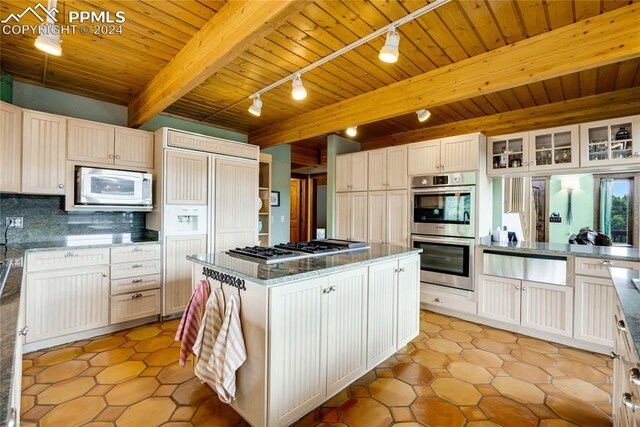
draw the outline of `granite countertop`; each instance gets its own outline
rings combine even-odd
[[[636,358],[640,353],[640,293],[633,283],[632,279],[640,279],[640,270],[636,270],[620,268],[610,267],[611,276],[624,315],[627,328],[633,340],[633,346],[636,351]]]
[[[10,396],[12,383],[14,354],[17,335],[17,329],[20,299],[22,289],[23,261],[25,253],[36,251],[58,250],[68,248],[85,248],[106,247],[158,243],[158,239],[140,238],[133,238],[127,234],[93,235],[77,236],[58,241],[17,244],[6,247],[0,245],[0,261],[12,261],[0,298],[0,425],[5,424],[10,408]]]
[[[506,243],[492,242],[490,237],[483,237],[476,245],[477,247],[502,251],[506,251],[527,252],[541,254],[567,256],[576,256],[592,258],[604,258],[612,260],[631,261],[640,261],[640,250],[633,248],[614,246],[601,246],[536,242],[526,242]]]
[[[423,250],[392,245],[371,244],[370,248],[332,255],[323,255],[282,262],[267,264],[241,259],[222,252],[214,254],[200,254],[188,256],[187,259],[218,271],[232,275],[261,285],[270,286],[299,280],[316,276],[329,274],[350,268],[355,268],[407,256],[419,254]]]

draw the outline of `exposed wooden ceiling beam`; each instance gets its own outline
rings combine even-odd
[[[628,89],[605,93],[576,99],[485,116],[431,127],[427,126],[421,129],[368,139],[361,142],[366,149],[378,148],[477,132],[481,132],[489,136],[539,129],[637,114],[640,114],[640,86]]]
[[[134,98],[129,104],[129,126],[137,127],[143,124],[199,85],[216,72],[233,60],[258,40],[268,35],[284,21],[287,17],[296,12],[305,4],[305,0],[254,1],[249,0],[231,0],[218,11],[169,62]]]
[[[291,145],[291,162],[297,164],[308,166],[321,166],[320,151],[315,149],[296,145]]]
[[[352,125],[360,125],[393,117],[424,108],[441,105],[507,89],[633,58],[640,56],[640,34],[637,30],[637,23],[640,19],[640,3],[635,3],[598,16],[553,30],[428,72],[268,126],[250,133],[248,142],[265,147],[288,143],[322,134],[334,132]]]

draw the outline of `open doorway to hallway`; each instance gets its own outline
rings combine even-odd
[[[290,241],[295,242],[306,241],[325,237],[326,223],[327,197],[327,177],[325,172],[320,174],[308,175],[292,174],[290,185]]]

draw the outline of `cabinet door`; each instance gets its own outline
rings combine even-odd
[[[640,115],[588,123],[580,124],[581,158],[581,166],[596,166],[640,164]]]
[[[154,165],[154,134],[150,132],[119,127],[115,129],[115,164],[118,165],[149,169],[153,169]]]
[[[387,221],[386,217],[387,213],[387,192],[385,191],[368,192],[368,234],[367,241],[370,243],[387,243]]]
[[[440,171],[441,157],[440,151],[441,147],[440,140],[432,140],[408,145],[408,175],[419,175],[423,174],[436,173]]]
[[[350,239],[351,225],[351,211],[350,204],[351,198],[349,193],[337,193],[335,201],[335,238],[348,240]]]
[[[139,292],[114,296],[111,297],[111,311],[110,320],[111,324],[115,324],[160,314],[160,289],[155,289]]]
[[[478,285],[478,315],[513,324],[520,324],[520,311],[521,307],[520,298],[520,280],[484,275],[480,275],[480,282]]]
[[[616,296],[613,284],[609,279],[581,276],[577,275],[575,278],[575,307],[574,338],[611,347],[613,346],[614,330],[614,303]]]
[[[366,191],[368,188],[368,155],[366,151],[362,152],[351,153],[351,186],[350,191]]]
[[[529,132],[529,154],[530,164],[529,169],[532,171],[575,168],[579,167],[579,125],[567,126]]]
[[[367,151],[368,155],[368,190],[372,191],[377,190],[385,190],[388,184],[387,179],[388,179],[387,170],[387,149],[379,149],[375,150]]]
[[[490,175],[499,175],[511,172],[524,172],[528,171],[529,157],[528,133],[518,133],[487,138],[487,173]]]
[[[31,111],[23,111],[23,143],[22,176],[22,189],[24,193],[65,195],[65,173],[66,118],[59,116]]]
[[[391,147],[387,148],[387,162],[386,166],[387,186],[387,190],[406,189],[408,185],[407,160],[407,146],[399,146],[397,147]],[[371,163],[368,169],[371,170]]]
[[[109,165],[113,165],[114,161],[114,126],[105,124],[81,120],[67,119],[68,128],[67,159],[80,161],[100,163]]]
[[[4,102],[0,102],[0,192],[12,192],[16,193],[21,191],[22,141],[22,109]]]
[[[167,236],[165,240],[165,248],[166,254],[165,258],[164,291],[164,304],[163,315],[166,316],[171,314],[180,313],[184,310],[192,294],[192,284],[191,275],[192,263],[187,260],[185,256],[200,253],[205,253],[207,249],[207,235],[185,235],[183,236]]]
[[[367,343],[367,369],[371,369],[396,352],[397,315],[396,311],[397,303],[397,279],[398,261],[391,261],[369,267],[368,302]]]
[[[397,302],[398,317],[397,326],[397,350],[403,347],[419,334],[420,330],[419,320],[420,314],[420,259],[418,255],[398,260],[399,273],[398,271]]]
[[[336,155],[336,169],[335,173],[336,185],[336,192],[344,192],[351,191],[350,187],[351,185],[351,155],[349,154]]]
[[[289,425],[323,402],[326,395],[327,356],[326,347],[327,332],[326,327],[326,294],[322,293],[329,288],[325,277],[270,288],[269,379],[269,425],[280,426]]]
[[[177,151],[167,151],[166,156],[165,181],[166,183],[166,204],[188,204],[207,205],[207,200],[208,156],[204,155],[193,154]]]
[[[109,278],[108,265],[95,267],[70,269],[32,273],[26,275],[26,321],[29,331],[26,342],[33,342],[106,326],[109,322]]]
[[[441,163],[442,165],[441,172],[446,172],[469,171],[478,170],[479,166],[479,154],[480,150],[479,143],[479,135],[464,135],[462,136],[446,138],[441,141]]]
[[[546,332],[568,336],[572,336],[573,326],[573,288],[566,286],[553,285],[535,282],[522,281],[522,298],[521,321],[522,326]]]
[[[327,395],[332,395],[346,386],[366,372],[367,312],[367,267],[330,276],[328,285],[332,291],[327,294],[327,342],[326,346],[327,356]]]
[[[409,231],[408,194],[407,190],[396,190],[394,191],[388,191],[386,200],[387,206],[386,230],[387,230],[386,242],[393,245],[405,246],[409,246]]]
[[[351,208],[350,217],[350,236],[351,240],[366,242],[368,237],[368,192],[359,192],[357,193],[351,193],[350,210]]]
[[[257,245],[258,236],[258,209],[256,203],[258,199],[258,162],[217,158],[215,167],[216,171],[215,177],[214,238],[215,252],[225,251],[232,248]]]

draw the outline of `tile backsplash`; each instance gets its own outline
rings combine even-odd
[[[0,241],[4,241],[4,233],[6,222],[6,217],[24,217],[24,225],[22,229],[10,228],[7,234],[7,240],[11,243],[26,243],[60,241],[70,236],[110,234],[115,233],[128,233],[133,238],[139,238],[146,235],[145,222],[145,212],[64,212],[64,198],[60,196],[47,196],[0,194]]]

